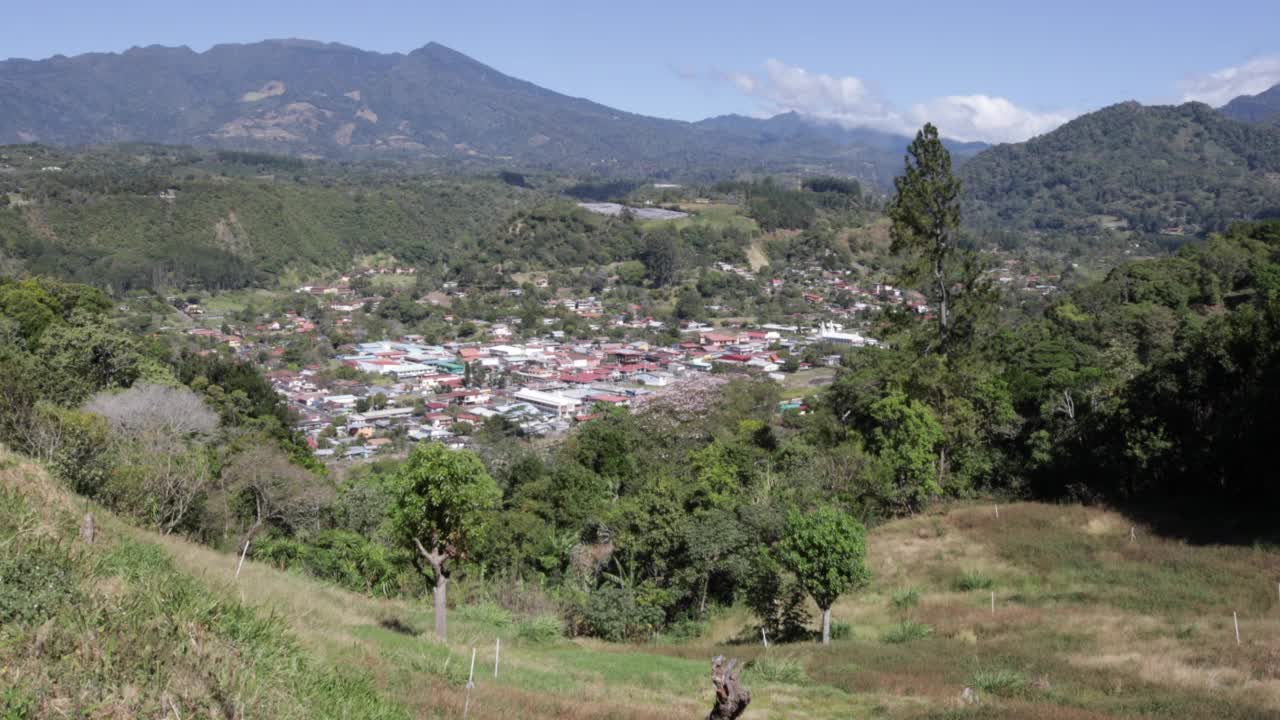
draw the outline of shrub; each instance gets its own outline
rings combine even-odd
[[[932,632],[932,628],[924,624],[907,620],[891,627],[882,637],[883,642],[891,644],[900,644],[928,637]]]
[[[639,601],[638,594],[632,588],[604,587],[595,590],[585,596],[574,609],[577,616],[577,625],[584,634],[615,642],[647,636],[660,626],[664,619],[664,614],[660,607]]]
[[[681,641],[695,640],[700,637],[708,631],[710,626],[708,622],[702,620],[690,619],[685,619],[672,623],[667,629],[665,634],[674,640]]]
[[[994,588],[995,584],[994,579],[979,572],[975,571],[970,571],[964,573],[955,580],[953,584],[954,589],[958,591],[965,592],[975,590],[988,590]]]
[[[919,604],[920,596],[920,590],[914,587],[903,590],[894,592],[891,597],[891,602],[896,609],[904,611],[915,607]]]
[[[747,669],[762,682],[785,684],[805,684],[809,679],[801,663],[797,658],[770,653],[764,653],[748,664]]]
[[[745,582],[746,603],[753,613],[761,622],[771,641],[790,642],[809,639],[813,634],[808,628],[811,619],[808,609],[808,599],[803,589],[795,581],[785,578],[776,561],[763,550],[753,563]]]
[[[852,635],[852,628],[850,624],[846,623],[833,622],[830,629],[831,640],[844,640],[849,639]]]
[[[37,625],[55,614],[63,605],[77,595],[75,571],[65,551],[49,540],[41,538],[6,550],[6,554],[0,557],[0,625]]]
[[[516,634],[519,639],[533,643],[548,643],[560,638],[563,632],[563,626],[561,620],[555,616],[543,615],[522,620],[516,624]]]
[[[491,602],[484,602],[461,607],[456,610],[456,617],[462,621],[495,629],[503,629],[511,626],[513,621],[511,613],[505,609]]]
[[[975,674],[973,680],[973,686],[978,689],[994,695],[1008,697],[1020,694],[1026,687],[1025,677],[1020,673],[1006,669],[990,669],[984,670],[980,669]]]
[[[36,702],[29,694],[18,688],[8,688],[0,691],[0,720],[24,720],[36,716]]]

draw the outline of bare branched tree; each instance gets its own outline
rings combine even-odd
[[[290,530],[297,530],[317,522],[323,509],[333,497],[331,486],[305,469],[293,464],[281,450],[271,445],[257,445],[235,456],[224,470],[224,481],[229,493],[242,496],[252,503],[253,520],[242,534],[239,546],[241,553],[267,523],[275,524]]]
[[[208,408],[200,396],[186,387],[171,387],[153,384],[137,384],[127,390],[116,393],[99,393],[86,404],[85,410],[104,416],[115,431],[127,436],[166,436],[174,438],[188,438],[204,436],[214,431],[218,424],[218,415]]]
[[[209,492],[213,480],[205,445],[218,425],[218,415],[206,406],[202,398],[190,389],[149,384],[138,384],[122,392],[100,393],[89,400],[84,409],[104,417],[115,433],[121,468],[135,479],[156,525],[167,534],[180,527],[200,500]]]

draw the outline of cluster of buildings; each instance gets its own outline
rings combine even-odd
[[[352,371],[338,372],[323,367],[270,371],[266,376],[300,418],[298,429],[322,458],[361,459],[427,439],[461,447],[468,444],[471,435],[491,421],[526,436],[556,435],[610,407],[628,407],[637,397],[666,391],[691,374],[725,371],[761,373],[781,379],[782,351],[818,342],[860,346],[877,343],[856,333],[844,333],[839,325],[824,324],[815,329],[772,324],[754,329],[724,329],[689,323],[683,330],[683,342],[661,347],[642,342],[560,342],[549,338],[520,343],[486,342],[482,343],[430,345],[417,336],[342,346],[334,360]]]

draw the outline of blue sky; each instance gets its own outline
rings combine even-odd
[[[651,0],[643,3],[434,1],[187,2],[147,0],[49,0],[9,5],[0,32],[0,56],[37,58],[94,51],[120,51],[136,44],[187,45],[199,51],[219,42],[248,42],[270,37],[298,37],[341,42],[370,50],[406,52],[435,39],[503,71],[565,93],[636,112],[691,120],[731,112],[760,115],[794,109],[842,123],[900,129],[930,118],[963,139],[1016,140],[1044,131],[1076,114],[1130,98],[1151,103],[1196,98],[1219,104],[1234,93],[1256,92],[1280,80],[1280,2],[1198,2],[1190,0],[1041,3],[1036,1],[871,3],[852,2],[724,2]]]

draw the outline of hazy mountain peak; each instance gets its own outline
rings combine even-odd
[[[1221,112],[1232,119],[1244,122],[1280,126],[1280,83],[1256,95],[1248,95],[1235,98],[1221,108]]]

